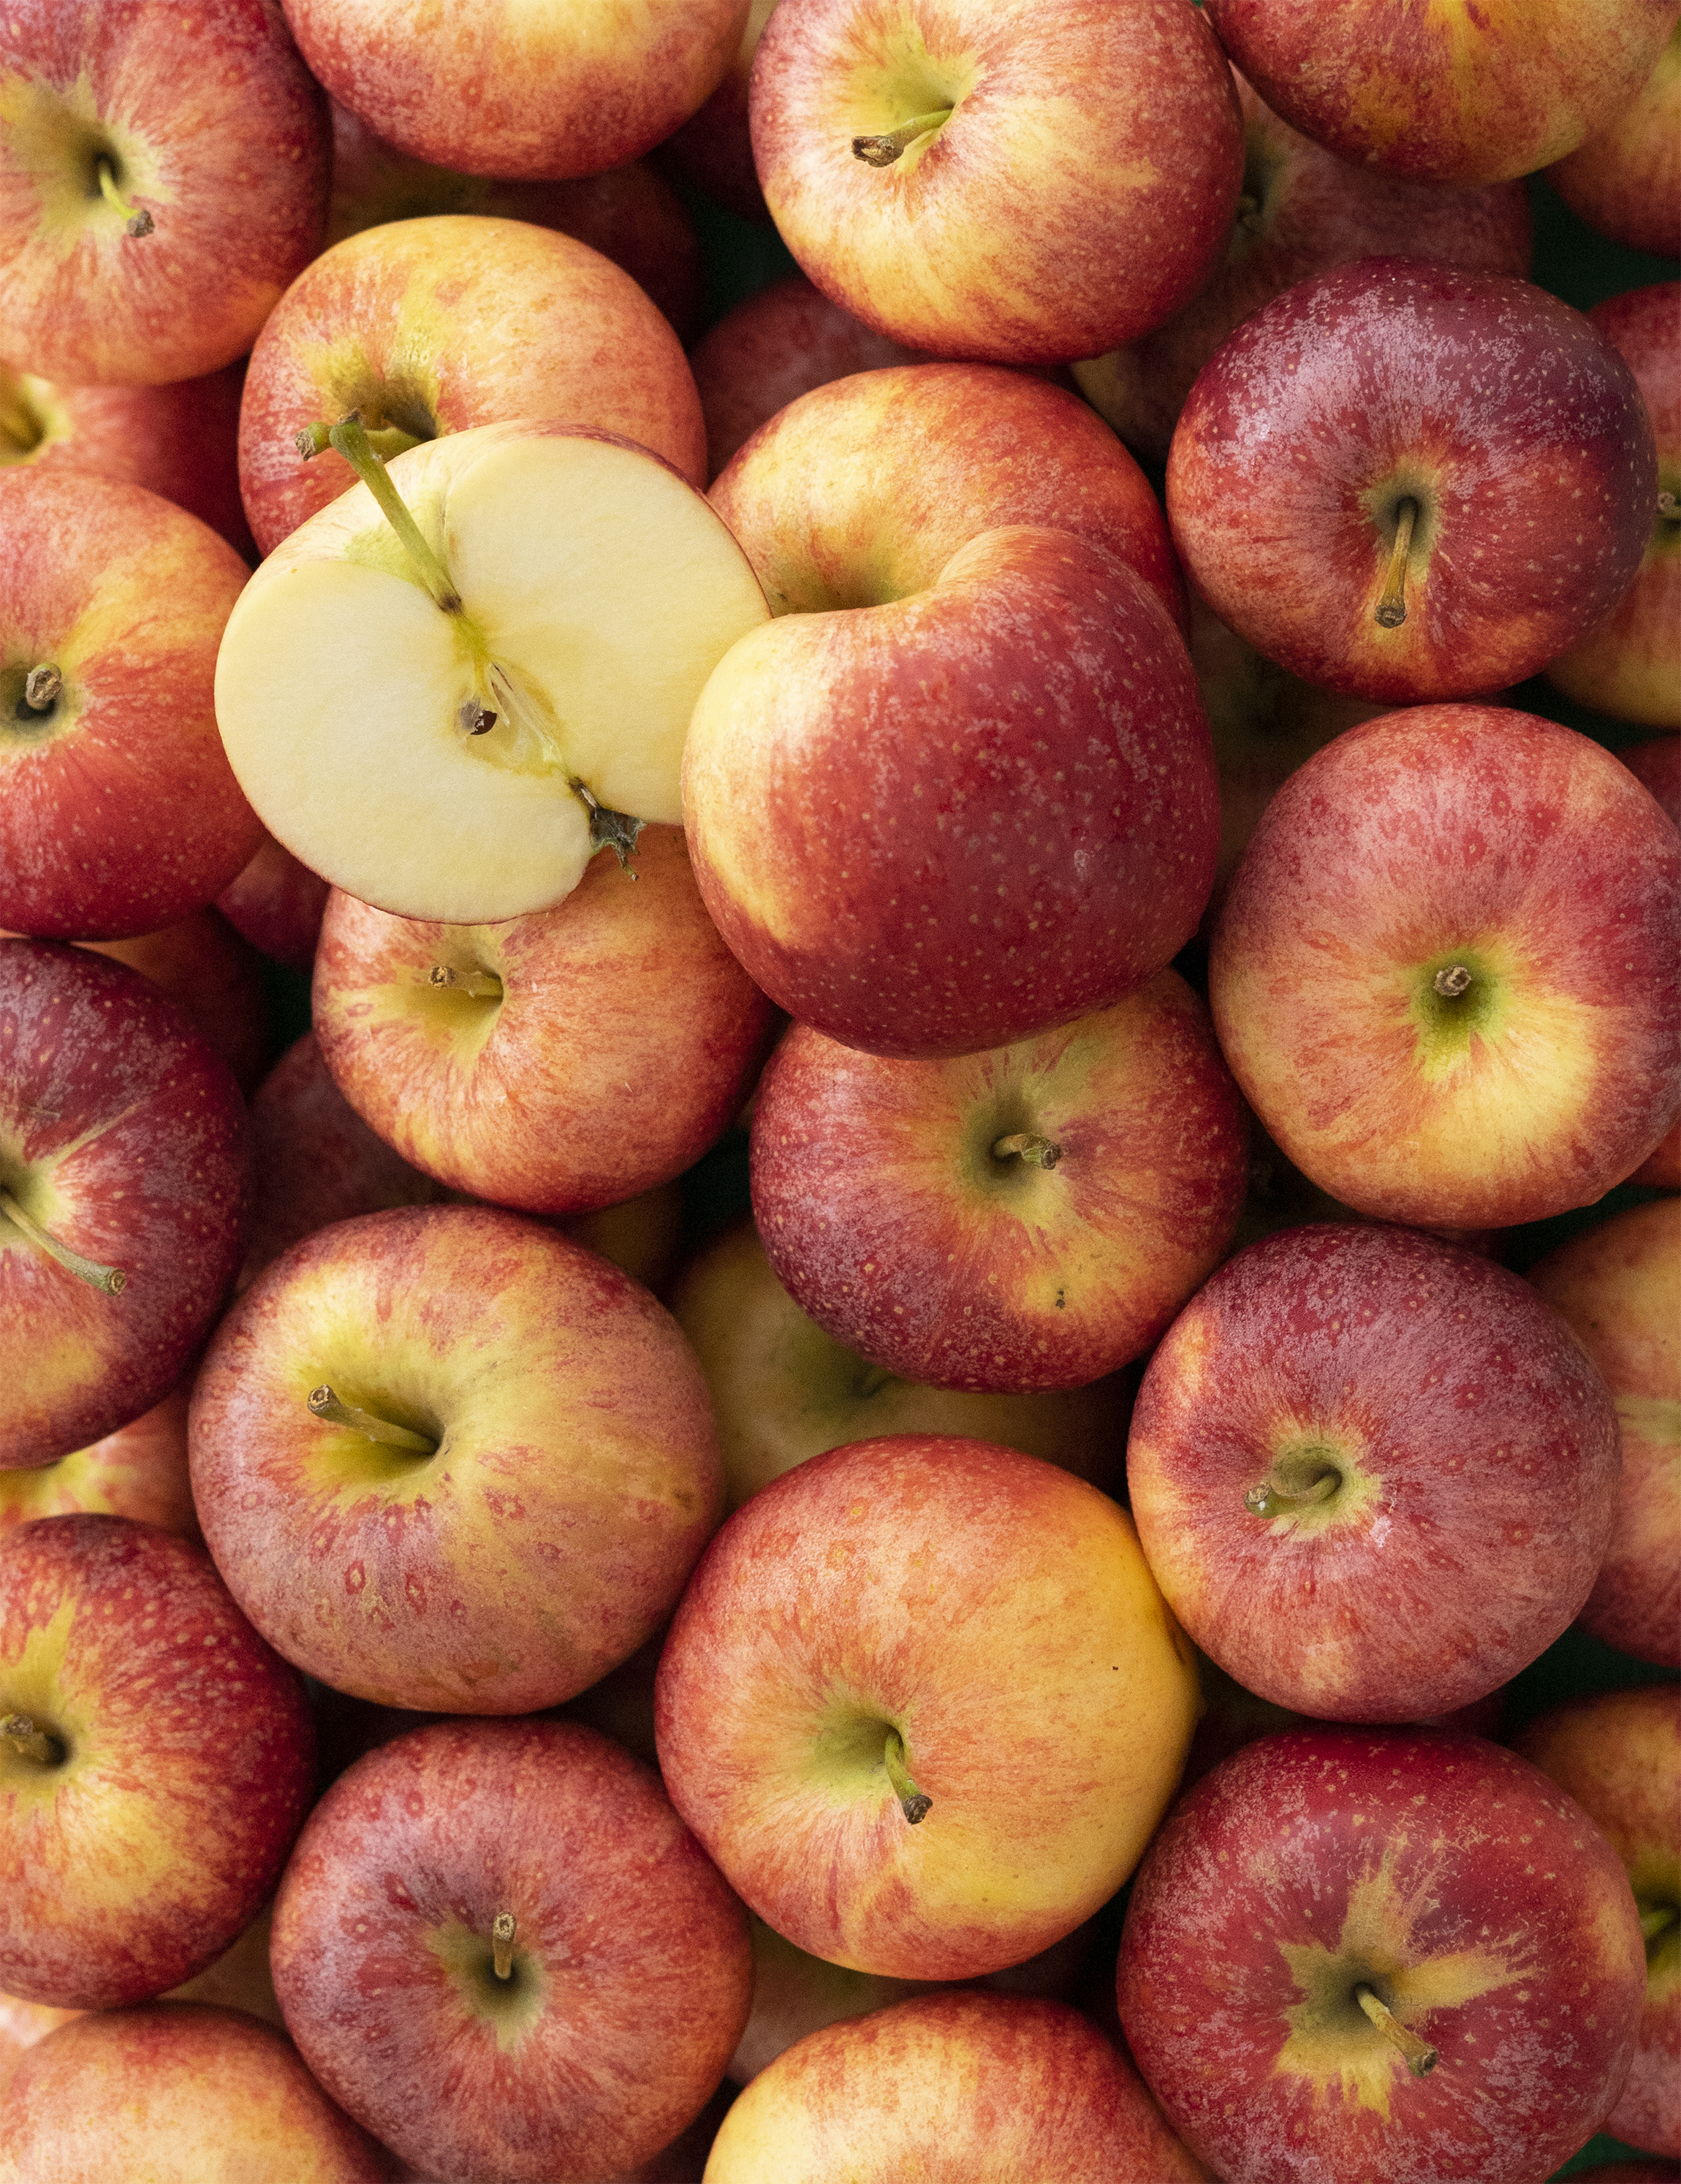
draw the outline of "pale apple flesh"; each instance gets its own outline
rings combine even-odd
[[[699,494],[656,457],[628,442],[563,426],[480,426],[395,456],[388,473],[444,570],[457,606],[435,600],[366,486],[354,488],[285,540],[241,596],[225,633],[215,678],[217,717],[235,773],[271,833],[310,868],[362,900],[404,916],[477,923],[553,906],[576,886],[592,853],[592,806],[645,822],[680,820],[679,766],[690,710],[710,671],[736,638],[768,618],[757,582],[735,543]]]

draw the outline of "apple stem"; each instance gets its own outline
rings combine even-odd
[[[23,693],[25,704],[33,711],[44,714],[52,710],[62,692],[64,677],[57,665],[42,664],[30,670],[25,678]]]
[[[628,863],[645,822],[630,816],[603,806],[582,781],[575,779],[570,784],[590,812],[590,840],[592,853],[606,845],[613,848],[621,870],[634,880],[640,877]]]
[[[1677,496],[1673,490],[1665,489],[1660,491],[1657,497],[1657,515],[1661,520],[1676,521],[1681,515],[1681,504],[1678,504]]]
[[[1017,1133],[998,1139],[991,1147],[992,1157],[1002,1161],[1018,1154],[1025,1163],[1048,1170],[1053,1168],[1062,1157],[1063,1148],[1043,1137],[1029,1133]]]
[[[119,1295],[126,1286],[128,1276],[122,1269],[93,1262],[59,1242],[27,1215],[10,1192],[0,1187],[0,1213],[6,1215],[27,1240],[76,1277],[107,1295]]]
[[[307,1399],[307,1408],[320,1421],[348,1428],[376,1442],[430,1457],[436,1454],[438,1445],[425,1435],[340,1400],[328,1384],[324,1384],[312,1390]]]
[[[1329,1498],[1341,1483],[1340,1474],[1333,1469],[1321,1473],[1301,1494],[1291,1495],[1270,1479],[1246,1490],[1243,1498],[1244,1507],[1253,1514],[1267,1518],[1308,1508]]]
[[[495,1915],[492,1927],[493,1970],[497,1980],[505,1981],[512,1975],[512,1945],[517,1926],[517,1917],[510,1911],[501,1911]]]
[[[1410,497],[1402,500],[1396,511],[1397,527],[1384,588],[1375,610],[1375,621],[1384,628],[1399,627],[1407,619],[1405,584],[1415,524],[1420,509],[1416,500]]]
[[[1462,965],[1455,965],[1438,971],[1432,979],[1432,989],[1438,995],[1446,999],[1457,999],[1468,990],[1472,983],[1472,974],[1469,968]]]
[[[1438,2061],[1438,2053],[1398,2020],[1368,1985],[1356,1985],[1353,1995],[1367,2018],[1404,2056],[1413,2075],[1420,2080],[1430,2074]]]
[[[932,1798],[918,1790],[906,1766],[903,1741],[897,1729],[888,1729],[884,1757],[886,1774],[909,1825],[919,1825],[931,1808]]]
[[[950,107],[916,117],[890,133],[855,136],[851,142],[854,157],[880,169],[894,164],[911,144],[921,136],[937,130],[950,118],[953,109]]]
[[[1681,1908],[1674,1904],[1652,1906],[1640,1910],[1639,1919],[1643,1936],[1648,1943],[1681,1919]]]
[[[421,582],[441,611],[452,615],[461,614],[463,604],[446,568],[428,543],[370,443],[358,411],[353,410],[327,432],[327,443],[349,463],[371,493],[405,549]],[[301,452],[304,437],[311,437],[321,428],[312,426],[298,437]]]
[[[462,991],[472,998],[500,1000],[504,994],[503,983],[495,974],[474,971],[459,972],[450,967],[440,964],[433,967],[429,973],[428,983],[437,988]]]
[[[58,1740],[42,1730],[28,1714],[14,1713],[0,1721],[0,1733],[21,1756],[47,1768],[61,1763],[64,1757],[64,1748]]]
[[[154,231],[155,223],[151,214],[144,209],[133,206],[124,198],[117,184],[112,163],[108,158],[101,158],[97,164],[97,176],[101,192],[106,201],[125,220],[126,233],[132,238],[140,238]]]

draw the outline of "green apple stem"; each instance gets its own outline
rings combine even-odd
[[[419,579],[441,611],[455,616],[462,612],[462,601],[446,568],[427,541],[369,441],[358,411],[352,410],[327,432],[327,443],[349,463],[368,488],[404,547]],[[306,428],[310,437],[319,428]]]
[[[1042,1136],[1025,1132],[1009,1134],[997,1140],[991,1147],[992,1156],[1002,1161],[1019,1155],[1024,1163],[1049,1170],[1055,1167],[1062,1156],[1062,1147]]]
[[[97,163],[97,176],[101,192],[106,201],[125,220],[126,233],[132,238],[140,238],[154,231],[155,223],[151,214],[144,209],[133,206],[124,198],[118,186],[111,160],[102,157]]]
[[[32,711],[42,714],[51,712],[63,690],[63,674],[55,664],[41,664],[30,670],[25,680],[23,696],[25,705]]]
[[[1639,1919],[1643,1935],[1648,1944],[1681,1920],[1681,1906],[1672,1904],[1646,1905],[1639,1906]]]
[[[1416,500],[1410,497],[1402,500],[1396,511],[1397,527],[1384,588],[1375,610],[1375,621],[1384,628],[1399,627],[1408,617],[1405,595],[1405,584],[1415,524],[1420,510]]]
[[[913,118],[892,131],[885,134],[860,136],[852,139],[852,148],[855,157],[877,168],[891,165],[919,137],[939,129],[950,118],[953,109],[950,107]]]
[[[1399,2021],[1371,1987],[1363,1983],[1355,1986],[1353,1996],[1369,2020],[1404,2056],[1413,2075],[1421,2080],[1433,2070],[1438,2061],[1438,2052]]]
[[[931,1808],[932,1798],[918,1790],[906,1766],[903,1741],[897,1729],[888,1729],[884,1755],[885,1771],[908,1825],[919,1825]]]
[[[433,987],[461,992],[473,999],[502,1000],[504,993],[503,983],[494,973],[473,971],[459,972],[451,967],[440,964],[433,967],[427,981]]]
[[[496,1914],[493,1923],[492,1936],[494,1974],[498,1980],[506,1981],[512,1975],[512,1946],[517,1926],[516,1915],[509,1911],[502,1911]]]
[[[436,1454],[438,1445],[425,1435],[357,1407],[341,1401],[329,1384],[323,1384],[312,1390],[307,1399],[307,1407],[317,1419],[351,1429],[377,1443],[429,1457]]]
[[[1291,1494],[1270,1478],[1244,1492],[1243,1506],[1250,1513],[1266,1518],[1307,1509],[1329,1498],[1341,1483],[1340,1474],[1332,1468],[1320,1474],[1301,1493]]]
[[[47,1768],[62,1763],[65,1751],[58,1740],[39,1727],[30,1715],[14,1713],[0,1720],[0,1733],[20,1756]]]
[[[0,1187],[0,1209],[30,1243],[85,1283],[109,1295],[119,1295],[126,1286],[128,1276],[122,1269],[93,1262],[59,1242],[27,1215],[10,1192]]]

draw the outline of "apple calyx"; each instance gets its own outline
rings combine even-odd
[[[493,972],[476,971],[458,971],[449,966],[438,964],[433,966],[428,975],[428,983],[436,988],[460,992],[473,999],[501,1000],[505,990],[502,980]]]
[[[1439,2059],[1438,2051],[1414,2033],[1394,2016],[1370,1986],[1361,1982],[1353,1989],[1354,1998],[1368,2019],[1405,2057],[1413,2076],[1421,2080],[1431,2073]]]
[[[113,160],[108,156],[103,156],[97,161],[96,174],[101,194],[124,220],[126,235],[137,239],[152,233],[156,226],[153,216],[146,209],[135,207],[125,199],[117,183]]]
[[[495,1914],[492,1928],[493,1967],[494,1975],[499,1981],[506,1981],[511,1978],[512,1971],[512,1947],[517,1925],[516,1914],[505,1910]]]
[[[61,1742],[36,1724],[33,1718],[25,1713],[11,1713],[0,1722],[0,1734],[20,1756],[42,1767],[53,1767],[63,1763],[66,1752]]]
[[[1417,500],[1410,496],[1401,501],[1396,510],[1396,531],[1383,590],[1374,610],[1374,619],[1382,627],[1393,629],[1400,627],[1407,618],[1405,583],[1415,526],[1420,511]]]
[[[306,1400],[308,1409],[318,1420],[356,1432],[370,1440],[429,1457],[436,1454],[438,1445],[426,1435],[358,1407],[343,1401],[328,1384],[322,1384],[311,1390]]]
[[[890,133],[855,136],[851,142],[855,158],[880,169],[893,164],[910,146],[922,137],[937,131],[950,118],[954,108],[948,107],[913,118]]]
[[[93,1262],[59,1242],[26,1213],[9,1190],[0,1187],[0,1214],[9,1219],[28,1242],[76,1277],[103,1294],[113,1296],[120,1295],[127,1285],[127,1274],[120,1268]]]
[[[1341,1474],[1333,1468],[1324,1471],[1298,1492],[1291,1492],[1273,1476],[1248,1489],[1243,1495],[1243,1506],[1250,1513],[1266,1518],[1295,1513],[1327,1501],[1342,1484]]]
[[[1027,1132],[1017,1132],[1001,1138],[991,1147],[992,1156],[1001,1162],[1018,1155],[1024,1163],[1049,1170],[1056,1166],[1063,1156],[1063,1148],[1040,1135]]]
[[[932,1798],[918,1790],[906,1764],[903,1741],[897,1729],[888,1728],[883,1759],[888,1778],[908,1825],[915,1826],[924,1819],[931,1807]]]

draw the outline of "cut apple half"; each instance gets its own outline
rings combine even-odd
[[[710,672],[738,638],[769,618],[750,564],[702,495],[651,451],[610,434],[529,420],[474,427],[393,458],[388,475],[436,562],[430,575],[400,538],[367,485],[360,483],[302,525],[264,563],[234,605],[218,656],[215,703],[224,744],[240,786],[275,838],[312,870],[362,900],[406,918],[488,923],[552,907],[570,892],[603,842],[630,833],[613,821],[680,822],[680,760],[690,712]]]

